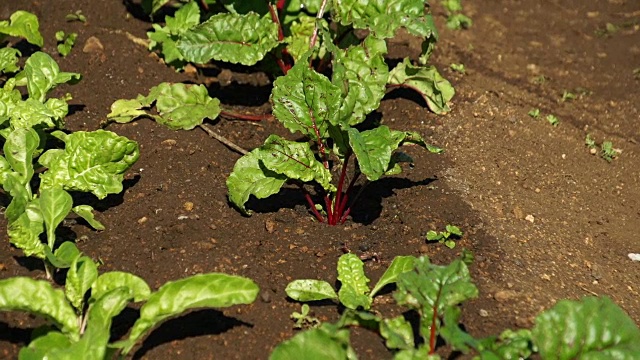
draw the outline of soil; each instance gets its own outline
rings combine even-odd
[[[464,2],[465,12],[475,22],[469,30],[452,31],[444,28],[445,14],[439,4],[433,4],[441,38],[432,60],[457,89],[450,114],[441,117],[428,111],[421,99],[409,92],[393,91],[384,99],[377,115],[392,128],[417,131],[447,151],[442,155],[429,154],[415,147],[406,149],[414,158],[416,167],[368,186],[346,225],[331,227],[313,221],[300,194],[288,190],[266,201],[250,201],[254,216],[244,217],[227,203],[225,181],[239,155],[199,130],[174,132],[146,119],[125,125],[108,125],[108,129],[140,142],[141,158],[126,180],[124,193],[93,202],[107,230],[97,233],[79,221],[66,220],[63,233],[90,256],[103,262],[100,271],[120,270],[136,273],[155,288],[168,281],[199,273],[218,271],[250,277],[262,288],[256,303],[222,310],[197,310],[157,327],[133,354],[133,359],[265,359],[275,345],[297,333],[289,316],[301,306],[287,299],[283,289],[292,279],[315,278],[335,282],[335,263],[346,249],[367,258],[365,272],[376,281],[395,255],[428,255],[434,263],[447,264],[466,247],[476,255],[471,271],[481,296],[463,306],[463,324],[475,337],[496,334],[507,328],[532,327],[535,315],[561,299],[595,295],[609,296],[640,323],[640,263],[631,261],[627,254],[640,252],[640,110],[640,81],[633,71],[640,68],[640,3],[629,0],[596,1],[568,0],[527,1],[503,0],[486,2]],[[5,19],[16,9],[28,10],[39,16],[47,53],[56,54],[54,33],[59,30],[79,33],[77,45],[68,57],[57,59],[63,70],[83,73],[83,80],[75,86],[61,86],[53,96],[72,93],[72,112],[66,121],[69,130],[93,130],[99,128],[114,100],[133,97],[164,81],[205,83],[228,110],[256,114],[269,112],[270,78],[220,64],[202,74],[175,73],[126,34],[145,39],[151,25],[134,2],[114,0],[104,1],[75,0],[41,1],[12,0],[0,3],[0,18]],[[255,148],[271,133],[287,134],[277,123],[218,120],[210,123],[213,129],[244,148]],[[0,358],[14,358],[40,321],[18,313],[0,313]],[[44,277],[43,267],[4,241],[0,243],[0,278],[17,276]],[[357,330],[351,337],[361,359],[392,358],[377,336]],[[438,243],[425,243],[426,231],[443,229],[446,224],[457,224],[465,233],[452,250]],[[401,35],[389,42],[391,59],[418,55],[420,40]],[[609,163],[584,146],[587,133],[598,142],[610,140],[621,153]],[[340,314],[335,304],[325,303],[312,307],[312,312],[323,321],[335,321]],[[137,312],[132,307],[115,320],[114,339],[125,334]],[[374,306],[384,315],[399,313],[389,293],[380,296]],[[88,23],[65,22],[65,15],[81,9]],[[83,53],[84,44],[95,36],[104,47]],[[464,63],[465,75],[450,70],[451,63]],[[553,127],[543,117],[554,113],[561,121]],[[537,120],[526,114],[535,107],[543,114]],[[578,98],[562,100],[564,90],[576,94]],[[616,32],[605,32],[607,22],[618,27]],[[37,50],[24,46],[23,56]],[[3,221],[0,233],[7,233]]]

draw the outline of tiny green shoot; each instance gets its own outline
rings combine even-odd
[[[78,34],[76,33],[65,34],[65,31],[57,31],[55,36],[57,43],[57,49],[60,55],[64,57],[68,55],[75,44]]]
[[[452,63],[450,66],[451,69],[456,72],[463,74],[466,72],[464,64],[460,63],[459,64],[455,63]]]
[[[445,231],[438,232],[431,230],[427,232],[426,237],[427,241],[437,241],[441,243],[444,243],[447,247],[451,249],[455,248],[455,243],[453,238],[460,238],[463,236],[463,232],[456,226],[450,224],[445,226]]]
[[[531,79],[531,82],[538,85],[543,85],[547,81],[550,79],[543,75],[539,75]]]
[[[592,139],[590,134],[587,134],[585,140],[585,145],[590,149],[596,149],[597,147],[595,140],[593,138]]]
[[[312,328],[318,327],[322,323],[319,319],[310,315],[310,308],[308,304],[302,304],[301,308],[301,312],[293,312],[290,317],[295,322],[294,327],[295,329]]]
[[[561,101],[564,102],[572,100],[574,100],[578,97],[575,94],[566,90],[563,91],[563,92]]]
[[[532,108],[528,113],[529,116],[535,119],[539,118],[540,114],[540,109],[538,108]]]
[[[610,141],[604,141],[601,145],[601,149],[600,156],[608,162],[610,162],[615,158],[616,158],[618,154],[617,150],[613,148],[613,143]]]
[[[552,126],[556,126],[558,125],[560,121],[555,115],[551,114],[550,114],[545,117],[545,118]]]
[[[443,6],[446,10],[448,17],[446,22],[446,26],[450,29],[455,30],[466,29],[472,26],[472,20],[466,16],[461,13],[462,9],[461,0],[442,0],[441,2]]]
[[[68,14],[65,16],[65,20],[68,22],[78,21],[84,23],[86,23],[87,19],[85,18],[87,17],[82,14],[82,10],[78,10],[73,13]]]

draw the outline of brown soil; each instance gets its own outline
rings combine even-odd
[[[463,324],[475,336],[493,335],[507,328],[530,327],[536,314],[564,298],[574,299],[593,294],[609,296],[640,323],[640,264],[632,262],[626,254],[640,251],[639,120],[640,83],[633,71],[640,67],[640,7],[637,1],[614,0],[594,2],[578,0],[533,2],[505,0],[489,2],[465,2],[465,13],[475,21],[470,31],[444,30],[444,11],[435,6],[442,37],[432,60],[457,89],[450,115],[434,116],[412,93],[394,92],[385,97],[379,113],[392,128],[418,131],[447,152],[439,157],[410,147],[416,166],[400,176],[385,179],[369,186],[346,226],[328,227],[313,221],[300,194],[288,191],[271,199],[249,204],[256,212],[251,218],[243,217],[227,203],[225,180],[239,156],[200,130],[173,132],[145,119],[129,125],[111,125],[108,129],[140,142],[142,155],[126,183],[126,192],[95,204],[107,231],[95,232],[73,221],[66,222],[66,236],[77,239],[82,252],[105,262],[100,271],[121,270],[139,274],[155,289],[166,281],[198,273],[217,271],[247,276],[257,282],[262,290],[255,304],[222,310],[199,310],[160,325],[138,348],[135,359],[264,359],[276,344],[296,334],[289,317],[300,305],[287,300],[283,288],[292,279],[313,278],[335,281],[335,263],[346,247],[359,255],[376,254],[378,261],[367,261],[366,272],[376,280],[395,255],[428,255],[435,263],[447,263],[467,247],[477,256],[471,270],[482,295],[464,306]],[[6,19],[17,8],[37,13],[45,40],[44,51],[55,54],[54,32],[60,29],[79,33],[78,43],[68,58],[58,58],[61,69],[84,74],[79,85],[61,87],[55,95],[72,92],[73,113],[66,120],[70,130],[97,129],[116,99],[133,97],[164,81],[206,82],[227,108],[249,113],[266,113],[270,88],[263,75],[251,77],[235,69],[222,71],[220,78],[177,74],[128,38],[126,32],[143,39],[151,23],[138,19],[139,7],[116,0],[105,1],[71,0],[47,1],[1,1],[0,18]],[[0,358],[14,358],[38,322],[27,315],[0,313]],[[245,148],[257,147],[269,133],[285,134],[279,124],[220,120],[212,128]],[[43,278],[43,268],[4,241],[0,243],[0,278],[22,275]],[[450,223],[458,225],[466,232],[454,250],[425,242],[424,233]],[[351,336],[361,359],[391,358],[378,337],[360,331]],[[598,141],[609,140],[623,152],[611,163],[591,154],[583,142],[588,132]],[[416,56],[420,40],[400,37],[390,42],[391,57]],[[334,304],[312,307],[315,315],[330,322],[340,316]],[[115,337],[127,331],[134,309],[116,319]],[[83,53],[83,44],[94,35],[105,46],[103,51]],[[383,314],[398,313],[387,293],[376,306]],[[81,9],[89,22],[64,22],[65,15]],[[468,71],[464,75],[450,71],[450,63],[463,63]],[[621,27],[618,32],[601,34],[607,22]],[[543,119],[549,113],[561,119],[556,128]],[[561,101],[565,89],[579,95],[576,100]],[[526,115],[531,108],[539,108],[543,116],[537,120]],[[185,208],[186,201],[194,204],[192,211]]]

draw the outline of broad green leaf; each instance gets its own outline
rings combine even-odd
[[[34,129],[29,128],[27,129],[16,129],[11,132],[5,143],[3,148],[6,160],[11,166],[14,171],[19,174],[19,180],[22,185],[27,185],[30,181],[34,173],[33,162],[34,154],[40,143],[40,138],[38,134]]]
[[[491,337],[480,340],[481,347],[478,351],[482,360],[523,359],[529,359],[534,351],[531,341],[531,330],[527,329],[514,330],[506,330],[501,333],[499,337]]]
[[[423,345],[416,349],[410,349],[402,350],[394,354],[394,360],[439,360],[442,358],[436,354],[429,354],[429,350],[427,345]]]
[[[10,243],[21,249],[26,257],[34,256],[43,260],[46,255],[46,245],[40,240],[40,236],[44,231],[44,222],[39,207],[38,201],[32,201],[25,205],[23,212],[14,220],[9,222],[7,231]],[[16,199],[15,197],[10,206],[15,204]],[[8,215],[10,208],[7,208]]]
[[[140,317],[134,324],[129,337],[124,343],[123,353],[127,354],[138,341],[150,330],[156,325],[169,318],[180,314],[189,309],[208,307],[226,307],[239,304],[248,304],[254,301],[259,291],[258,287],[251,279],[219,273],[210,273],[208,274],[201,274],[175,281],[166,283],[156,292],[152,294],[140,310]]]
[[[438,114],[443,114],[450,111],[448,104],[454,95],[455,91],[451,84],[439,74],[435,67],[431,66],[413,66],[408,58],[405,58],[403,62],[398,64],[389,74],[388,84],[395,86],[406,87],[418,92],[423,98],[431,110]]]
[[[429,152],[437,154],[444,152],[444,150],[433,145],[426,143],[422,137],[416,132],[404,132],[404,137],[403,142],[400,144],[403,145],[407,143],[411,143],[422,147],[428,150]]]
[[[383,319],[380,325],[380,334],[385,340],[385,344],[388,349],[410,349],[414,348],[414,339],[413,330],[410,323],[402,316],[398,316],[390,319]]]
[[[278,44],[278,28],[269,15],[261,16],[255,13],[250,13],[243,15],[228,13],[221,13],[211,17],[205,22],[183,33],[176,47],[187,61],[202,64],[214,60],[236,63],[251,66],[263,59],[266,54]]]
[[[164,59],[166,63],[180,68],[184,65],[183,62],[184,58],[178,49],[176,43],[181,34],[196,26],[200,23],[200,10],[197,2],[193,1],[184,5],[175,13],[175,17],[167,16],[165,18],[166,27],[158,24],[152,24],[154,30],[147,33],[150,40],[149,49],[153,50],[160,48]]]
[[[11,166],[6,159],[2,156],[0,156],[0,185],[4,184],[5,180],[9,174],[13,172],[11,168]]]
[[[200,21],[200,10],[197,2],[193,1],[186,4],[177,10],[174,17],[166,16],[165,19],[166,26],[172,35],[179,35],[198,25]]]
[[[101,231],[101,230],[105,230],[105,226],[100,222],[96,220],[93,212],[95,210],[89,205],[79,205],[72,208],[72,211],[86,221],[93,229]]]
[[[8,79],[0,89],[0,124],[4,124],[6,122],[11,118],[13,113],[13,109],[22,101],[22,95],[18,89],[15,89],[16,80],[13,77]],[[5,138],[7,137],[6,130],[5,128],[4,131],[0,132],[0,135]]]
[[[331,119],[333,124],[343,124],[355,125],[364,121],[365,116],[378,108],[381,100],[385,94],[389,73],[388,67],[383,57],[387,52],[386,44],[384,40],[369,35],[360,45],[353,46],[346,50],[339,49],[335,46],[329,45],[333,55],[333,70],[332,83],[341,89],[344,99],[338,119]]]
[[[147,13],[151,15],[158,11],[159,10],[166,4],[171,0],[143,0],[142,5],[143,3],[143,8]]]
[[[35,315],[41,316],[53,322],[63,333],[75,336],[79,334],[79,325],[74,310],[67,301],[63,291],[58,289],[54,289],[49,282],[23,277],[13,277],[8,279],[0,280],[0,310],[5,311],[25,311]]]
[[[46,359],[48,355],[56,351],[56,350],[68,348],[71,344],[69,337],[58,331],[52,330],[45,334],[36,338],[29,343],[27,347],[24,347],[20,350],[18,358],[20,360],[39,360]]]
[[[30,43],[39,47],[43,47],[43,38],[39,31],[39,24],[37,16],[26,11],[18,10],[11,15],[9,21],[0,21],[0,34],[6,34],[12,36],[25,38]]]
[[[439,335],[451,346],[453,350],[456,350],[466,354],[472,349],[478,349],[480,346],[480,342],[474,338],[460,327],[461,309],[457,306],[451,306],[444,309],[444,313],[442,315],[442,324],[439,329]]]
[[[77,259],[81,256],[81,252],[73,242],[69,241],[65,241],[57,248],[55,250],[53,254],[57,263],[51,262],[56,268],[69,268],[72,264]],[[46,257],[51,260],[50,256]]]
[[[295,62],[301,61],[309,50],[310,48],[310,40],[316,26],[317,17],[301,14],[290,24],[290,35],[285,38],[288,53],[293,57]],[[327,54],[327,47],[322,43],[314,49],[313,59],[320,58],[324,58]],[[328,28],[329,26],[326,20],[322,18],[321,23],[321,28]]]
[[[553,308],[538,315],[532,333],[533,342],[538,348],[542,358],[551,360],[558,359],[613,359],[630,360],[640,358],[640,331],[638,327],[628,315],[608,298],[585,297],[580,301],[561,300]]]
[[[72,263],[68,270],[65,285],[65,294],[70,303],[77,309],[81,311],[84,303],[84,298],[86,293],[91,287],[98,277],[98,271],[96,263],[88,256],[78,256]]]
[[[92,286],[91,299],[91,303],[100,298],[105,294],[116,288],[123,287],[128,288],[131,292],[134,301],[137,302],[147,300],[151,294],[151,290],[145,281],[141,278],[130,273],[114,271],[101,274]]]
[[[278,345],[271,354],[269,360],[297,360],[301,359],[310,360],[328,360],[347,359],[348,351],[347,346],[343,342],[336,338],[336,334],[333,334],[321,328],[317,329],[312,329],[304,331],[285,341]],[[348,332],[348,330],[340,330],[343,332]]]
[[[379,127],[361,132],[354,128],[348,129],[349,141],[352,149],[358,160],[359,167],[363,174],[371,181],[378,180],[388,170],[392,154],[398,147],[404,139],[405,135],[403,132],[390,130],[387,126],[379,126]]]
[[[23,71],[17,75],[18,83],[26,82],[28,92],[30,97],[44,103],[48,92],[55,88],[57,85],[70,82],[73,83],[78,82],[81,78],[81,74],[66,72],[61,72],[56,61],[47,54],[43,52],[36,52],[27,59]]]
[[[90,192],[103,200],[108,194],[121,193],[124,174],[135,162],[139,156],[139,148],[136,142],[104,130],[99,130],[91,132],[84,132],[80,131],[67,135],[64,139],[66,145],[64,151],[55,149],[45,152],[39,159],[40,163],[49,169],[41,175],[41,188],[61,186],[66,190]]]
[[[10,73],[17,72],[20,68],[18,64],[19,58],[21,54],[19,50],[14,48],[8,48],[0,48],[0,74],[5,73]]]
[[[331,182],[332,178],[331,173],[321,162],[317,160],[308,142],[300,142],[290,141],[282,138],[277,135],[271,135],[266,140],[264,145],[259,148],[257,155],[267,169],[285,176],[290,179],[296,179],[304,182],[315,181],[328,191],[336,191],[335,187]]]
[[[128,123],[138,118],[147,116],[155,119],[156,117],[147,114],[147,111],[141,110],[144,106],[139,100],[135,99],[117,99],[111,106],[111,112],[107,116],[107,120],[119,123]]]
[[[39,198],[40,208],[46,228],[48,243],[49,247],[53,249],[55,244],[55,231],[57,227],[64,219],[68,215],[71,210],[73,203],[71,195],[60,187],[44,187],[40,189],[40,196]]]
[[[345,307],[356,310],[359,306],[366,310],[370,309],[371,299],[368,295],[369,291],[368,285],[369,279],[365,276],[363,267],[364,263],[354,254],[349,253],[343,255],[339,258],[337,266],[338,274],[337,279],[341,282],[341,286],[339,290],[338,295],[340,301]]]
[[[338,296],[330,284],[325,281],[319,280],[308,279],[304,280],[295,280],[289,283],[286,288],[285,291],[288,297],[300,302],[315,301],[328,299],[337,300]]]
[[[32,196],[30,190],[30,186],[22,183],[23,179],[19,173],[12,171],[8,171],[3,174],[3,188],[11,197],[11,201],[5,212],[5,217],[8,221],[9,225],[14,222],[24,213],[27,206],[32,200]]]
[[[50,99],[43,103],[33,98],[28,98],[27,100],[18,102],[11,110],[11,127],[14,129],[24,128],[43,127],[47,129],[61,128],[64,124],[64,118],[68,112],[68,106],[65,100],[57,99]]]
[[[341,102],[340,89],[331,83],[328,78],[312,69],[310,69],[306,61],[298,61],[287,74],[275,80],[271,98],[273,105],[273,114],[283,125],[293,133],[300,132],[318,142],[318,134],[321,140],[327,137],[327,130],[330,122],[336,121]]]
[[[397,151],[392,154],[390,162],[387,170],[383,175],[397,175],[402,173],[402,168],[400,164],[403,163],[413,163],[413,159],[409,155],[401,151]]]
[[[412,256],[396,256],[390,265],[374,287],[371,291],[370,296],[372,298],[385,286],[392,283],[396,282],[398,276],[403,273],[413,270],[415,263],[416,258]]]
[[[229,12],[239,14],[246,14],[252,12],[256,12],[262,15],[269,13],[268,6],[269,2],[257,1],[235,0],[208,0],[211,1],[217,1],[223,5]]]
[[[287,177],[267,169],[261,164],[259,153],[261,150],[258,148],[238,159],[235,164],[232,172],[227,179],[226,183],[230,202],[236,206],[243,213],[247,215],[251,213],[245,208],[245,204],[251,195],[259,199],[262,199],[278,193],[287,179]]]
[[[173,130],[190,130],[202,123],[205,118],[214,119],[220,114],[219,100],[208,95],[208,91],[204,85],[188,85],[180,83],[162,83],[157,86],[152,88],[148,97],[146,97],[143,103],[150,104],[155,101],[155,104],[160,116],[155,118],[157,122],[166,126]]]
[[[412,34],[425,37],[429,37],[434,28],[432,21],[427,20],[429,16],[425,13],[425,0],[373,0],[369,1],[353,0],[332,0],[332,18],[344,25],[351,25],[355,28],[360,29],[369,29],[377,36],[383,38],[389,38],[394,36],[397,29],[401,27],[406,27]]]

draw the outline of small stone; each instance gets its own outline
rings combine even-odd
[[[295,232],[297,235],[301,235],[305,233],[305,230],[301,228],[297,228],[295,231]]]
[[[514,298],[518,295],[516,291],[510,290],[503,290],[496,292],[494,295],[494,299],[500,303],[503,303],[508,301]]]
[[[592,148],[589,150],[590,154],[594,155],[597,154],[597,150],[596,148]]]
[[[525,220],[531,222],[532,224],[535,220],[535,217],[532,215],[530,214],[526,216],[525,219]]]
[[[489,315],[488,311],[484,309],[480,309],[479,311],[479,315],[482,317],[488,317]]]
[[[143,217],[137,220],[137,223],[141,225],[147,222],[148,220],[149,219],[145,216],[143,216]]]
[[[161,144],[169,147],[173,146],[177,144],[177,141],[174,139],[167,139],[163,141],[162,140]]]
[[[192,211],[194,207],[194,203],[189,201],[188,201],[183,204],[183,208],[187,211]]]
[[[276,226],[276,222],[272,220],[268,219],[265,222],[265,228],[267,232],[271,234],[272,233],[275,231]]]
[[[550,275],[546,274],[542,274],[544,275],[541,275],[541,279],[548,281],[551,281],[551,279]]]
[[[85,53],[95,53],[104,51],[104,47],[100,40],[96,37],[92,36],[87,39],[85,43],[82,51]]]

